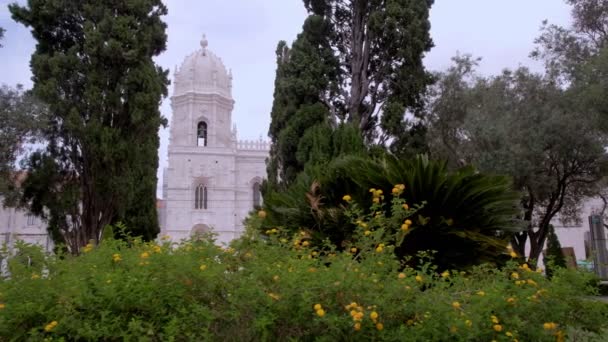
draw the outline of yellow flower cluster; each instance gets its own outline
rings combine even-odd
[[[383,243],[381,243],[376,247],[375,251],[378,253],[384,252],[383,251],[383,250],[385,246]]]
[[[258,217],[262,219],[266,218],[267,214],[264,210],[260,210],[259,212],[258,210]]]
[[[453,303],[452,301],[452,307],[457,310],[461,309],[461,305],[458,301],[454,301]]]
[[[113,262],[118,262],[122,260],[121,255],[118,253],[116,253],[112,255],[112,258]]]
[[[448,278],[450,276],[450,272],[447,270],[443,272],[442,271],[441,276],[443,278]]]
[[[401,226],[401,230],[403,231],[407,231],[409,230],[412,223],[412,221],[408,219],[407,218]]]
[[[342,199],[347,202],[350,202],[352,199],[353,198],[349,195],[344,195]]]
[[[140,258],[142,259],[146,259],[149,258],[150,254],[148,252],[144,252],[140,254]]]
[[[383,191],[379,189],[372,188],[368,191],[372,193],[373,199],[373,203],[380,203],[380,202],[383,197]]]
[[[392,190],[392,194],[395,196],[400,196],[398,195],[402,194],[405,189],[405,185],[403,184],[396,184]]]
[[[276,234],[278,233],[278,229],[274,228],[267,230],[264,232],[268,235]]]
[[[543,324],[543,329],[548,330],[553,330],[557,329],[558,325],[556,323],[552,322],[547,322]]]
[[[94,246],[92,243],[88,243],[88,244],[84,246],[83,251],[85,253],[87,253],[93,250]]]
[[[415,277],[415,280],[418,282],[423,282],[423,280],[424,280],[422,276],[418,275]]]
[[[49,323],[44,327],[44,330],[47,332],[49,332],[55,328],[58,324],[58,322],[57,321],[53,321]]]
[[[313,307],[317,316],[322,317],[325,315],[325,312],[321,304],[315,304],[314,307]]]
[[[269,295],[268,296],[274,300],[278,300],[277,301],[281,298],[279,294],[276,294],[271,292],[267,294]]]

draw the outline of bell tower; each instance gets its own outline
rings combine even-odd
[[[231,118],[234,102],[232,98],[232,73],[227,71],[221,59],[208,49],[208,42],[204,34],[200,44],[200,49],[186,57],[180,68],[175,71],[174,78],[174,92],[171,98],[171,105],[173,114],[170,127],[170,146],[209,148],[216,147],[230,147],[232,143]]]

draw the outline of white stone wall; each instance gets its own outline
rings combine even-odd
[[[6,208],[1,205],[2,199],[0,196],[0,244],[6,244],[10,247],[14,246],[15,242],[19,240],[29,243],[41,245],[45,251],[51,251],[53,247],[53,243],[47,233],[47,224],[41,219],[31,215],[25,211],[13,208]]]

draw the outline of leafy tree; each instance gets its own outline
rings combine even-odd
[[[160,0],[125,1],[57,1],[29,0],[25,7],[14,4],[9,6],[13,18],[31,29],[34,37],[38,42],[31,61],[34,85],[33,94],[49,105],[50,123],[45,131],[46,146],[32,156],[27,163],[28,177],[23,186],[22,203],[30,206],[34,213],[48,219],[52,236],[66,243],[72,253],[79,253],[81,247],[91,240],[98,242],[106,225],[119,221],[126,222],[146,238],[153,238],[158,231],[155,206],[158,130],[165,122],[159,111],[160,100],[167,94],[167,72],[154,63],[153,58],[166,48],[165,24],[160,18],[168,12]]]
[[[5,198],[5,204],[13,204],[13,199],[9,191],[15,181],[16,172],[15,167],[17,159],[24,149],[24,144],[35,142],[41,134],[41,130],[46,126],[46,108],[29,93],[24,91],[21,85],[14,88],[5,85],[0,88],[0,122],[2,122],[2,126],[0,126],[0,194]]]
[[[602,168],[606,160],[605,137],[596,127],[594,118],[571,97],[566,90],[557,85],[552,78],[534,74],[523,68],[513,71],[505,70],[502,75],[488,78],[477,76],[474,72],[474,62],[471,58],[456,59],[457,65],[439,76],[437,96],[429,108],[434,114],[430,122],[432,149],[436,155],[451,159],[452,165],[465,164],[477,165],[481,171],[513,176],[515,189],[522,192],[522,217],[527,223],[526,230],[515,235],[512,244],[518,254],[525,255],[525,244],[530,241],[529,261],[535,263],[543,249],[549,230],[550,221],[560,212],[577,213],[581,200],[593,194],[602,175]]]
[[[263,222],[262,232],[277,227],[292,233],[305,229],[318,246],[327,238],[336,246],[345,246],[359,227],[345,214],[343,195],[347,194],[364,209],[372,206],[372,198],[368,190],[372,188],[384,190],[385,215],[390,216],[391,189],[397,184],[405,184],[405,189],[402,196],[410,206],[423,205],[412,218],[412,229],[396,252],[399,257],[415,257],[419,251],[436,250],[435,261],[442,268],[456,267],[461,268],[486,261],[499,262],[513,233],[520,231],[523,227],[516,219],[519,195],[511,189],[512,185],[507,177],[484,175],[470,167],[450,172],[445,163],[430,161],[424,157],[402,160],[386,155],[379,159],[367,157],[344,157],[336,160],[322,168],[310,169],[300,174],[298,178],[286,191],[272,193],[263,201],[267,215]],[[389,228],[398,232],[402,222]]]

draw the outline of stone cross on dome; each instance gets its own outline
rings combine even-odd
[[[206,34],[203,34],[202,39],[200,42],[201,47],[202,47],[203,52],[204,56],[206,54],[206,50],[208,45],[208,41],[206,37]]]

